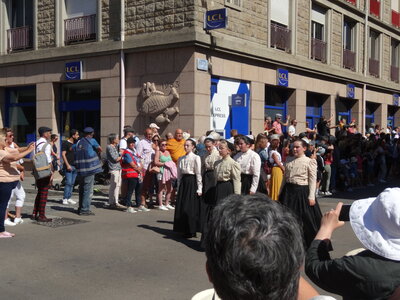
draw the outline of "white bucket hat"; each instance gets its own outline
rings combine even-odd
[[[351,205],[350,212],[350,222],[356,236],[365,247],[376,254],[391,260],[400,261],[400,188],[387,188],[375,198],[369,198],[356,201]]]

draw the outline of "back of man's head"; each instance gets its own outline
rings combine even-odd
[[[296,219],[285,207],[263,195],[258,194],[250,196],[231,195],[223,200],[213,211],[212,217],[209,222],[209,231],[206,238],[207,271],[217,293],[222,300],[241,300],[245,299],[260,300],[268,299],[273,300],[291,300],[297,298],[300,270],[303,260],[304,253],[301,229]]]

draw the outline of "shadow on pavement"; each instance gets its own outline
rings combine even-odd
[[[153,226],[142,224],[143,225],[138,225],[139,228],[148,229],[146,230],[151,230],[159,234],[164,235],[164,238],[173,240],[177,242],[181,243],[194,250],[200,252],[204,252],[200,245],[200,241],[196,240],[186,239],[182,237],[179,233],[177,233],[170,229],[167,229]]]
[[[173,225],[173,221],[158,220],[157,219],[157,223],[168,224],[169,224]]]
[[[70,207],[56,206],[52,206],[50,207],[52,210],[59,211],[70,212],[76,214],[76,208],[74,207]]]

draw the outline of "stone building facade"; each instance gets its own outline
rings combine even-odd
[[[229,136],[229,130],[237,127],[241,133],[257,133],[263,131],[263,120],[268,115],[274,117],[275,113],[289,114],[298,121],[298,128],[313,127],[320,117],[333,115],[336,123],[339,118],[355,121],[362,132],[371,124],[400,126],[398,102],[399,84],[400,18],[394,0],[251,0],[84,0],[32,0],[32,10],[27,9],[27,0],[17,1],[22,5],[12,5],[10,1],[2,0],[0,5],[0,100],[2,107],[0,125],[12,127],[22,143],[34,139],[37,126],[47,125],[64,138],[72,127],[94,126],[103,145],[109,132],[120,132],[123,124],[132,125],[140,133],[156,116],[142,113],[142,88],[144,83],[153,83],[156,90],[167,95],[175,86],[179,94],[179,113],[170,117],[171,123],[159,123],[163,134],[180,127],[198,137],[211,128]],[[205,12],[226,7],[229,22],[226,28],[208,31],[203,30]],[[65,72],[81,65],[79,76],[71,80]],[[237,94],[245,99],[241,107],[233,107],[230,102]],[[14,10],[25,10],[26,17],[22,20],[15,17]],[[285,76],[286,82],[278,81],[281,76]]]

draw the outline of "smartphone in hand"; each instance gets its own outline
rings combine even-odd
[[[350,221],[350,217],[349,214],[351,205],[343,205],[341,210],[340,213],[339,217],[339,221],[343,221],[346,222]]]

